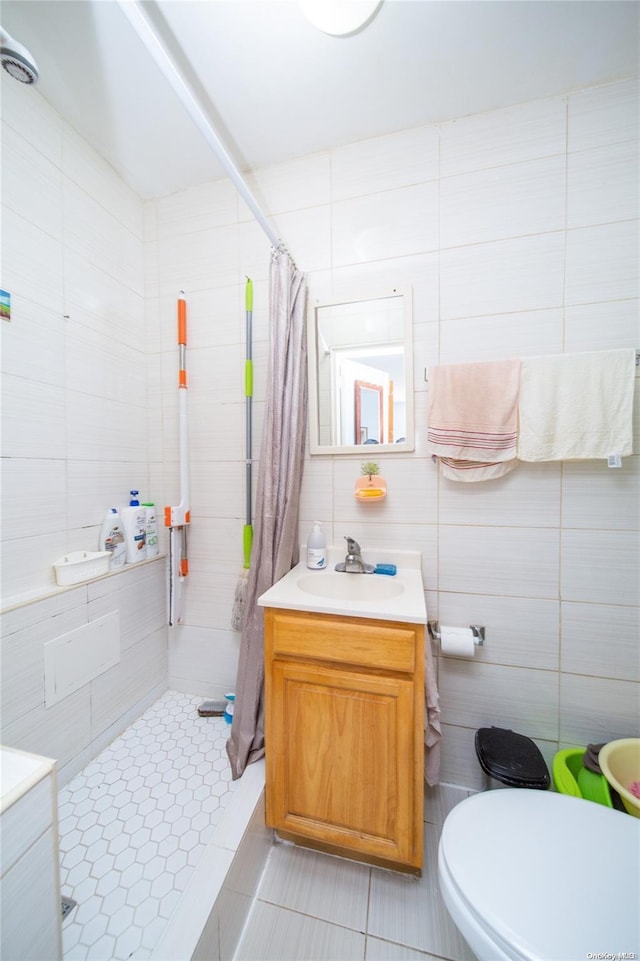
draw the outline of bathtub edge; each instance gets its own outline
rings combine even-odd
[[[151,961],[196,961],[200,958],[215,961],[221,957],[230,958],[235,950],[271,845],[272,833],[264,824],[264,760],[249,766],[243,775],[234,785],[233,795],[216,828],[212,838],[194,870],[193,874],[151,955]],[[251,867],[251,877],[247,877],[247,859]],[[223,926],[221,922],[222,911],[225,917]]]

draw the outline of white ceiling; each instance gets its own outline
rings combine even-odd
[[[304,18],[296,0],[159,0],[144,4],[170,46],[172,56],[197,94],[236,163],[244,171],[370,137],[505,106],[638,74],[640,4],[632,0],[397,0],[385,0],[373,22],[361,33],[343,39],[318,32]],[[150,198],[223,176],[212,151],[133,30],[116,0],[1,0],[2,26],[33,53],[40,71],[39,92],[104,155],[141,197]]]

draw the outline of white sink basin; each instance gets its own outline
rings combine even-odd
[[[426,610],[421,570],[421,556],[419,552],[410,551],[372,550],[363,553],[363,559],[370,564],[394,563],[398,569],[396,575],[356,574],[334,571],[335,563],[344,561],[344,547],[329,547],[327,569],[311,572],[302,561],[257,599],[258,606],[346,616],[416,623],[426,623]]]
[[[319,573],[314,573],[300,577],[297,582],[297,586],[301,591],[316,596],[344,600],[363,601],[392,598],[404,592],[404,583],[395,576],[371,574],[352,574],[327,571]]]

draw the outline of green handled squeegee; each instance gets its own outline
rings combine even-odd
[[[252,520],[252,408],[253,386],[252,335],[253,287],[251,279],[247,277],[245,293],[246,323],[245,393],[246,407],[246,520],[243,531],[244,568],[249,569],[253,535]]]

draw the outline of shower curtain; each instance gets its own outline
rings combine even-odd
[[[263,609],[257,606],[256,599],[293,567],[298,560],[298,510],[307,430],[306,277],[295,267],[286,249],[273,248],[270,272],[270,356],[267,383],[265,418],[261,443],[251,561],[243,617],[233,725],[227,747],[233,780],[241,776],[247,764],[257,760],[264,755],[264,630]]]

